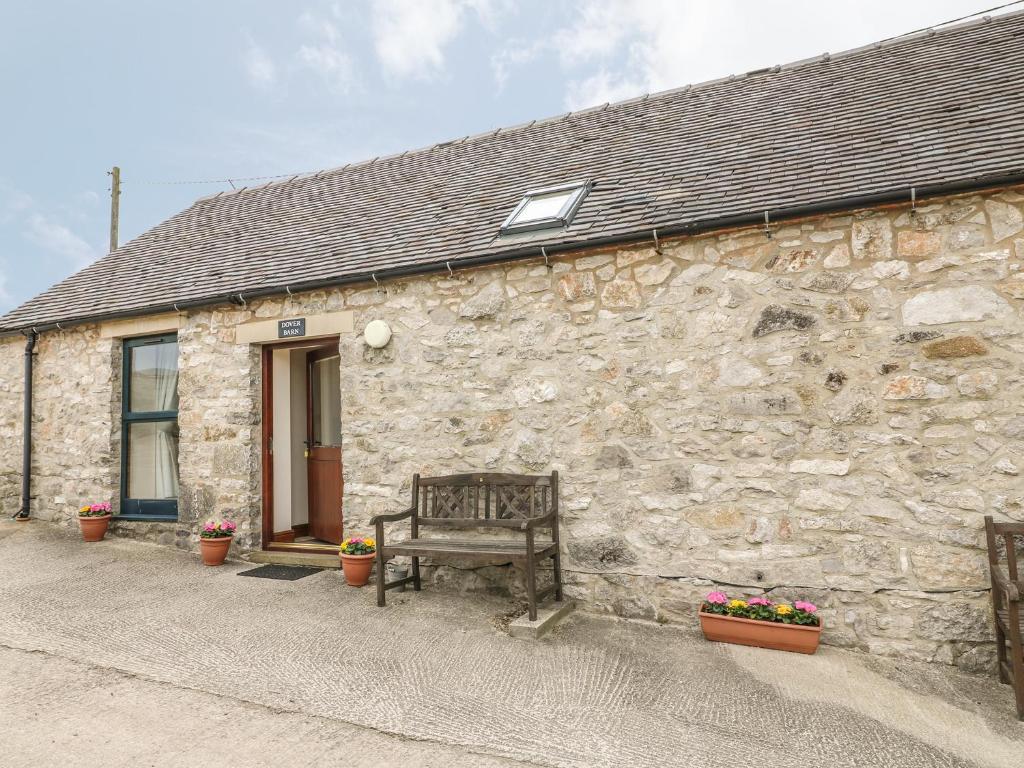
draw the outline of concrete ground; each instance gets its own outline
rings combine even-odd
[[[387,609],[376,609],[371,589],[346,588],[336,570],[289,582],[236,577],[249,563],[204,569],[195,556],[119,539],[89,545],[46,523],[1,523],[0,528],[0,740],[3,766],[383,766],[621,766],[899,766],[1024,766],[1024,724],[1015,721],[1009,689],[989,677],[974,677],[933,665],[890,661],[825,647],[812,657],[707,643],[692,628],[658,627],[576,613],[542,642],[514,640],[502,628],[508,601],[430,591],[390,595]]]

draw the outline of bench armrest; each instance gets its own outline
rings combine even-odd
[[[412,517],[416,513],[416,508],[410,508],[400,513],[384,514],[377,515],[370,519],[369,524],[371,525],[375,525],[379,522],[392,522]]]
[[[530,529],[552,527],[554,525],[555,517],[553,513],[548,513],[550,514],[537,518],[530,518],[521,523],[520,530],[525,531]]]
[[[998,567],[992,567],[992,579],[995,586],[1005,594],[1008,600],[1013,601],[1021,601],[1021,592],[1016,582],[1011,581]]]

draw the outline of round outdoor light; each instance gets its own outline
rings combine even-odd
[[[367,324],[364,330],[364,340],[366,344],[373,348],[382,348],[387,345],[392,336],[392,332],[388,324],[384,320],[374,320]]]

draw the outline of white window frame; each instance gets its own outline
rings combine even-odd
[[[501,234],[511,234],[567,226],[571,221],[591,188],[590,180],[528,190],[522,199],[500,227]],[[569,191],[574,190],[555,216],[521,222],[516,222],[517,218],[530,201],[535,197]]]

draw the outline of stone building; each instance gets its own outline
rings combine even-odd
[[[203,521],[227,516],[239,522],[238,550],[326,547],[342,534],[365,532],[370,515],[404,508],[413,472],[561,472],[565,578],[570,596],[593,609],[661,621],[691,621],[695,603],[711,587],[813,600],[823,607],[829,643],[977,668],[992,663],[982,516],[1024,520],[1024,370],[1024,15],[1015,14],[535,122],[325,172],[207,197],[0,319],[0,495],[11,514],[21,506],[26,340],[33,345],[29,510],[32,516],[72,526],[79,503],[110,498],[118,513],[113,533],[193,550]],[[470,589],[518,588],[514,571],[500,564],[475,571],[437,567],[432,578]]]

